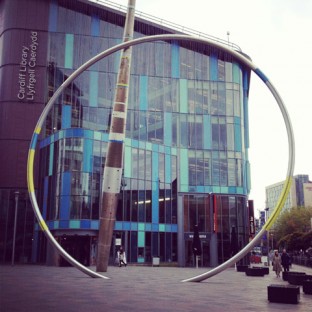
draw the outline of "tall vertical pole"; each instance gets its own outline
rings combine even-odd
[[[120,191],[122,172],[124,143],[126,128],[126,122],[128,99],[130,74],[131,56],[132,48],[129,47],[122,50],[120,64],[115,92],[115,97],[109,136],[108,146],[102,183],[102,195],[99,230],[98,246],[96,272],[106,272],[108,264],[111,244],[115,222],[118,199]],[[133,36],[134,28],[135,4],[135,0],[129,0],[123,37],[124,42],[131,40]]]
[[[15,251],[16,233],[17,221],[18,205],[19,193],[17,190],[15,193],[15,210],[14,221],[13,234],[13,238],[12,245],[13,243],[12,250],[12,267],[15,263]]]

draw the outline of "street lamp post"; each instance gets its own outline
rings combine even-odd
[[[12,245],[13,243],[12,252],[12,266],[14,265],[15,257],[15,247],[16,235],[17,217],[18,205],[19,193],[17,190],[15,193],[15,208],[14,223],[13,234],[13,238]]]

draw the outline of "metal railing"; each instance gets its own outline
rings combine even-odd
[[[162,26],[167,27],[173,30],[194,36],[208,39],[219,43],[227,46],[234,50],[241,52],[242,51],[240,47],[234,43],[223,39],[194,30],[166,20],[158,18],[152,15],[136,10],[134,15],[149,22],[154,22]],[[108,0],[88,0],[88,1],[109,7],[125,13],[127,12],[127,7],[113,2]]]

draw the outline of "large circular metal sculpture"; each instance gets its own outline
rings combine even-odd
[[[28,155],[27,172],[28,191],[34,212],[41,228],[50,242],[66,260],[79,270],[92,277],[108,278],[89,269],[78,262],[73,258],[60,246],[51,233],[41,214],[35,194],[33,174],[35,151],[39,134],[40,134],[42,126],[48,114],[56,100],[61,94],[72,82],[77,77],[95,63],[105,57],[125,48],[149,42],[174,40],[181,41],[196,42],[212,46],[232,55],[256,74],[265,84],[271,92],[277,103],[283,116],[287,131],[289,150],[287,176],[279,200],[270,217],[255,238],[233,257],[215,268],[200,275],[187,279],[182,282],[200,282],[219,273],[233,265],[250,252],[269,228],[271,227],[281,210],[285,202],[290,189],[294,168],[295,157],[294,146],[294,137],[292,127],[288,113],[282,99],[273,85],[261,70],[254,65],[246,56],[222,44],[206,39],[192,37],[188,35],[167,34],[165,35],[157,35],[135,39],[119,44],[100,53],[85,63],[69,76],[66,80],[55,92],[45,107],[36,125],[31,141]]]

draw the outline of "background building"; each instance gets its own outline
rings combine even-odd
[[[172,41],[147,43],[134,47],[131,74],[123,176],[111,254],[112,264],[116,246],[121,244],[126,248],[128,262],[149,264],[156,255],[163,262],[176,262],[182,266],[193,265],[192,240],[194,225],[198,224],[203,252],[200,265],[213,266],[226,260],[240,248],[248,243],[250,231],[248,199],[250,184],[248,153],[249,142],[248,123],[248,101],[250,70],[230,55],[214,47],[197,43]],[[125,12],[85,0],[3,0],[0,5],[1,18],[0,117],[1,122],[0,201],[1,261],[10,261],[12,253],[14,231],[17,230],[15,257],[17,261],[66,265],[47,243],[34,218],[27,194],[26,167],[28,147],[37,119],[52,94],[73,71],[96,54],[122,41]],[[35,177],[38,201],[50,230],[62,246],[79,261],[86,265],[94,264],[97,242],[100,192],[116,78],[121,53],[116,53],[95,64],[76,79],[59,98],[47,117],[38,148]],[[135,21],[135,37],[180,32],[141,15]],[[14,226],[15,207],[17,207],[17,227]]]
[[[312,207],[312,184],[309,180],[309,175],[297,175],[292,178],[292,183],[291,188],[289,194],[286,199],[283,209],[284,210],[290,209],[294,207]],[[269,217],[274,209],[277,203],[283,187],[284,181],[266,187],[266,203],[267,207],[266,210]]]

